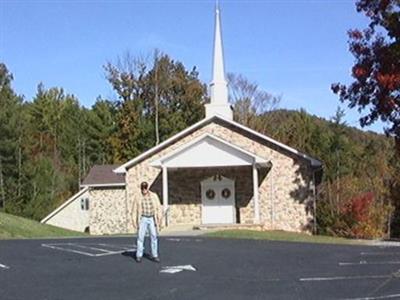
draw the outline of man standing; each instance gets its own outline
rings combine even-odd
[[[149,230],[150,234],[151,242],[151,246],[152,260],[156,262],[160,262],[158,254],[158,248],[157,229],[156,227],[161,225],[162,209],[157,195],[149,190],[149,186],[147,182],[142,182],[140,186],[141,190],[141,194],[135,203],[136,207],[136,215],[133,220],[136,221],[135,227],[138,228],[136,259],[137,262],[141,262],[143,254],[144,246],[144,242],[146,231]]]

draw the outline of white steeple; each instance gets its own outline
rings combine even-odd
[[[210,84],[210,97],[211,99],[209,104],[206,104],[206,117],[210,117],[214,115],[220,115],[228,119],[232,120],[232,110],[229,104],[228,99],[228,91],[227,82],[225,79],[224,61],[222,40],[220,18],[220,13],[219,9],[218,4],[216,5],[215,20],[214,50],[213,57],[213,65],[212,80]]]

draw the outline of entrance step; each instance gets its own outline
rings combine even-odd
[[[182,224],[180,225],[170,225],[166,228],[165,228],[160,231],[160,236],[194,236],[203,234],[205,231],[209,232],[221,230],[236,229],[260,230],[263,230],[263,226],[259,224],[205,224],[201,225],[189,224]]]
[[[198,230],[195,230],[193,225],[191,224],[185,224],[183,225],[170,225],[160,231],[160,236],[194,236],[204,234]]]
[[[215,230],[234,229],[239,229],[258,230],[263,230],[263,226],[260,224],[204,224],[200,225],[197,225],[193,226],[193,229],[198,230]]]

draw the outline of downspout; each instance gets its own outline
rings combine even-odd
[[[313,187],[312,185],[313,199],[313,233],[316,234],[317,234],[317,199],[316,180],[316,172],[323,170],[322,166],[318,167],[320,168],[314,169],[313,168],[312,177],[312,181]]]
[[[316,170],[313,170],[312,180],[313,198],[313,233],[316,234],[317,232],[317,220],[316,213],[317,215],[316,191],[316,185],[315,176]]]
[[[126,227],[125,233],[129,233],[128,223],[128,219],[131,214],[129,213],[128,208],[128,191],[127,176],[127,172],[126,172],[124,177],[125,181],[125,229]],[[131,217],[133,217],[132,215]]]
[[[274,201],[275,200],[274,193],[274,186],[273,165],[271,161],[270,175],[271,179],[269,180],[271,181],[270,185],[271,203],[271,228],[273,231],[274,227],[275,212]]]

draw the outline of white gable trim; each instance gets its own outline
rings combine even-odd
[[[224,140],[209,133],[205,133],[168,154],[150,163],[151,166],[158,167],[165,165],[168,167],[190,167],[213,166],[237,166],[252,165],[254,161],[258,165],[266,164],[267,160]],[[195,154],[187,161],[179,162],[179,156],[187,155],[187,151],[196,151],[196,148],[203,146],[207,147],[202,142],[207,140],[215,144],[209,146],[210,153],[199,153]],[[220,157],[220,161],[216,161],[212,152],[214,147],[216,151],[215,154],[221,156],[221,152],[226,153],[226,158]],[[176,163],[169,164],[173,159]]]
[[[252,134],[260,138],[278,146],[290,152],[307,160],[309,160],[312,166],[317,167],[321,166],[322,164],[320,161],[309,156],[271,138],[236,122],[225,118],[219,115],[211,116],[212,117],[205,118],[182,131],[173,136],[156,146],[144,152],[140,155],[122,165],[114,170],[115,173],[125,173],[127,169],[142,159],[156,152],[163,147],[175,141],[183,136],[189,132],[198,128],[207,123],[214,118],[220,119],[234,126]]]
[[[192,130],[202,126],[202,125],[206,123],[211,119],[214,117],[208,117],[210,118],[205,118],[180,132],[169,138],[163,142],[156,146],[155,146],[144,152],[138,156],[127,162],[114,170],[115,173],[125,173],[127,169],[143,158],[144,158],[153,153],[156,152],[163,147],[185,135]]]
[[[45,223],[62,210],[77,198],[79,197],[89,190],[89,188],[87,187],[85,187],[78,192],[72,196],[66,201],[57,208],[44,218],[39,222],[41,223]]]

